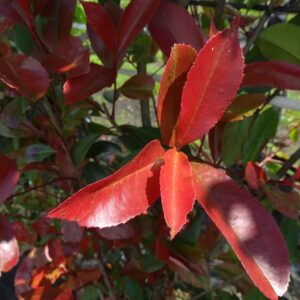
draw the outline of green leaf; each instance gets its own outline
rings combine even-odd
[[[141,300],[144,298],[143,294],[143,290],[139,283],[134,279],[126,276],[124,282],[124,289],[127,296],[130,300]]]
[[[89,184],[90,184],[105,177],[109,175],[108,172],[107,172],[96,163],[92,162],[88,162],[85,167],[84,170],[83,175],[88,185]]]
[[[291,63],[300,64],[300,27],[292,24],[286,23],[280,23],[269,27],[261,33],[258,39],[258,46],[263,55],[267,58],[271,60],[282,61],[287,61]]]
[[[49,146],[44,144],[31,144],[26,150],[25,154],[26,162],[29,163],[36,162],[40,162],[44,160],[46,158],[54,154],[55,152],[55,150]]]
[[[83,295],[79,298],[82,300],[98,300],[100,296],[99,293],[98,288],[97,288],[93,286],[87,286],[84,290]]]
[[[267,143],[275,134],[279,121],[279,115],[278,111],[271,107],[262,112],[255,120],[253,124],[250,129],[250,133],[247,139],[244,144],[243,148],[242,157],[243,162],[244,166],[248,161],[256,161],[258,158],[262,149]]]
[[[30,55],[33,53],[34,45],[31,34],[28,28],[23,25],[17,24],[16,23],[13,29],[13,34],[14,38],[17,48],[21,50],[24,54]]]
[[[99,134],[91,134],[87,136],[78,141],[75,145],[72,152],[74,162],[76,166],[79,166],[86,156],[90,148],[99,136]]]
[[[161,269],[164,265],[164,263],[157,259],[156,258],[153,254],[147,254],[149,255],[145,256],[143,263],[143,270],[150,273],[155,272]]]
[[[243,146],[249,135],[251,125],[254,119],[254,115],[241,121],[228,123],[225,126],[222,141],[222,154],[223,160],[226,166],[230,166],[236,163],[241,159]]]
[[[256,288],[252,289],[245,297],[244,300],[263,300],[268,299]]]

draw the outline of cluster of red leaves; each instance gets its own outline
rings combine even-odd
[[[212,27],[210,40],[206,42],[191,16],[182,8],[174,4],[150,0],[132,0],[124,11],[112,3],[102,6],[95,3],[82,2],[87,18],[87,31],[92,47],[104,65],[89,64],[89,50],[84,47],[79,38],[70,35],[76,0],[61,0],[58,15],[54,1],[14,0],[0,0],[0,12],[6,19],[0,26],[0,37],[16,22],[28,28],[37,47],[31,57],[23,54],[13,54],[9,46],[1,42],[0,61],[0,80],[18,94],[35,101],[45,96],[50,84],[49,74],[66,77],[63,89],[66,106],[85,99],[114,82],[127,49],[139,32],[148,24],[151,35],[164,54],[169,57],[160,86],[157,111],[163,146],[172,148],[166,151],[157,140],[151,142],[129,163],[111,176],[83,188],[47,215],[52,218],[59,218],[78,222],[80,226],[104,228],[121,224],[143,213],[160,197],[166,222],[172,238],[186,225],[188,216],[196,199],[230,244],[256,286],[269,298],[276,299],[286,291],[289,278],[289,264],[287,251],[282,235],[273,219],[251,194],[236,183],[222,171],[211,166],[190,161],[180,149],[209,133],[220,120],[232,120],[248,110],[259,106],[265,101],[264,97],[256,97],[255,103],[248,101],[251,97],[241,95],[234,99],[240,86],[267,86],[282,89],[300,89],[299,81],[300,67],[287,63],[274,61],[253,63],[244,66],[242,53],[237,36],[238,23],[233,24],[232,28],[217,33]],[[50,292],[55,277],[64,273],[64,264],[69,263],[67,248],[58,240],[52,240],[47,245],[49,260],[40,265],[32,261],[38,251],[34,249],[24,261],[20,269],[35,266],[31,287],[26,286],[21,292],[31,296]],[[16,264],[19,254],[16,238],[25,241],[32,239],[17,223],[10,224],[5,216],[1,214],[0,261],[0,271],[8,271]],[[294,217],[295,208],[279,206],[284,201],[277,201],[276,197],[285,197],[265,186],[266,176],[255,165],[247,165],[246,176],[249,185],[255,189],[263,188],[276,208],[288,217]],[[0,156],[0,202],[4,202],[11,194],[20,176],[14,161],[7,157]],[[38,33],[34,20],[37,15],[50,19],[42,33]],[[134,84],[141,82],[151,87],[154,83],[152,79],[146,76],[133,78]],[[300,179],[297,172],[294,177],[276,184],[292,186]],[[52,137],[44,138],[60,150],[63,146]],[[64,289],[70,294],[72,289],[80,287],[73,278],[72,283]],[[61,150],[57,160],[63,164],[66,158]],[[133,95],[127,91],[130,82],[123,86],[124,94]],[[91,280],[95,280],[101,275],[97,273]],[[46,278],[47,284],[39,285]]]

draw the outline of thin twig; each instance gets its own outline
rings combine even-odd
[[[214,23],[217,29],[221,29],[220,26],[221,20],[224,10],[225,4],[225,0],[218,0],[216,3],[214,17]]]
[[[77,179],[72,177],[60,177],[62,178],[57,178],[43,184],[37,186],[31,187],[22,192],[18,192],[10,196],[7,200],[11,199],[15,197],[23,195],[30,192],[47,186],[60,181],[72,181],[77,182]]]
[[[283,165],[279,171],[277,173],[277,177],[280,178],[284,177],[289,169],[291,169],[296,162],[300,159],[300,148],[298,148],[290,157]]]

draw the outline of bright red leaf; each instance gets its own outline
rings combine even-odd
[[[65,82],[64,87],[64,94],[66,99],[65,104],[69,105],[84,99],[101,90],[105,87],[110,86],[113,82],[115,78],[116,74],[112,69],[95,64],[90,64],[90,72],[86,74],[69,79]]]
[[[146,212],[147,208],[159,197],[159,173],[162,162],[162,158],[165,152],[158,141],[154,140],[145,146],[145,147],[132,161],[110,176],[85,187],[73,195],[48,214],[48,217],[55,218],[64,219],[77,222],[82,226],[103,228],[117,225],[123,223],[136,216]]]
[[[155,82],[153,78],[150,76],[146,74],[137,74],[132,77],[123,84],[120,88],[120,92],[127,97],[133,99],[148,100],[152,95],[152,91],[154,87]]]
[[[7,272],[13,268],[17,263],[19,258],[19,249],[17,241],[13,234],[13,230],[11,225],[9,221],[5,215],[0,214],[0,229],[1,227],[0,234],[0,273],[3,272]]]
[[[290,268],[288,254],[284,239],[277,225],[274,220],[252,195],[228,177],[224,171],[216,169],[207,165],[196,163],[192,163],[194,175],[194,182],[197,199],[207,214],[215,224],[227,240],[240,260],[249,275],[257,287],[270,299],[277,299],[277,296],[283,295],[287,289],[290,273]]]
[[[259,189],[260,186],[268,180],[264,171],[261,167],[256,164],[252,162],[248,162],[245,169],[245,178],[250,187],[251,187],[254,189]]]
[[[270,61],[264,61],[260,62],[257,62],[246,65],[244,70],[245,74],[242,84],[244,86],[268,86],[276,88],[283,89],[300,90],[300,66],[286,62]]]
[[[174,146],[176,137],[174,129],[179,115],[182,92],[183,87],[186,80],[187,73],[191,67],[196,57],[196,51],[190,46],[181,44],[177,44],[173,47],[160,83],[160,87],[158,97],[157,114],[163,143],[170,146]]]
[[[149,30],[153,38],[164,54],[167,58],[170,55],[171,49],[174,44],[186,44],[191,46],[198,50],[202,48],[205,42],[203,37],[193,17],[188,13],[186,9],[176,4],[168,2],[162,2],[158,9],[156,13],[149,24]]]
[[[41,64],[36,60],[31,57],[25,56],[27,55],[18,54],[8,57],[0,58],[0,80],[7,84],[11,88],[15,90],[20,94],[25,97],[34,99],[38,99],[44,96],[48,89],[50,81],[48,74]]]
[[[132,42],[137,34],[147,25],[156,11],[160,3],[160,0],[131,0],[129,4],[126,8],[121,18],[118,29],[118,50],[120,56]]]
[[[222,116],[225,110],[234,97],[242,81],[244,64],[242,52],[237,35],[237,29],[235,24],[231,29],[227,29],[218,33],[209,41],[206,44],[199,53],[194,64],[188,73],[186,83],[183,90],[181,108],[176,130],[177,140],[177,146],[181,147],[201,137],[209,131],[217,122]]]
[[[195,194],[193,184],[192,170],[187,157],[183,152],[179,152],[175,149],[167,151],[164,158],[165,164],[161,167],[160,180],[161,198],[164,215],[167,225],[171,229],[170,234],[172,239],[180,231],[187,221],[187,215],[192,209],[195,198]]]
[[[16,162],[8,157],[4,156],[0,154],[0,203],[4,202],[12,193],[14,189],[18,182],[20,174],[17,168]]]

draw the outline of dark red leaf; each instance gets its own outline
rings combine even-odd
[[[4,202],[12,193],[14,189],[18,182],[20,174],[17,168],[16,162],[8,157],[4,156],[0,154],[0,203]]]
[[[109,86],[113,83],[116,76],[115,72],[112,69],[95,64],[90,64],[90,72],[86,74],[77,77],[71,78],[66,81],[64,85],[64,94],[66,99],[65,104],[69,105],[84,99],[101,90],[105,87]]]
[[[41,64],[36,60],[31,57],[26,56],[21,54],[17,54],[9,57],[0,58],[0,80],[7,84],[11,88],[15,90],[20,94],[25,97],[34,99],[38,99],[44,96],[48,89],[50,81],[48,74]]]
[[[252,115],[255,111],[255,109],[262,105],[265,101],[267,97],[263,94],[258,94],[254,93],[256,94],[243,94],[236,97],[228,107],[225,112],[222,118],[223,123],[224,122],[228,122],[239,121],[247,117]]]
[[[158,9],[156,13],[149,24],[149,30],[153,38],[166,57],[170,56],[171,48],[174,44],[180,43],[189,45],[193,47],[197,50],[200,50],[203,46],[205,42],[201,32],[194,19],[185,9],[178,5],[173,3],[167,2],[162,2]]]
[[[130,224],[128,223],[124,224],[121,224],[116,226],[99,229],[98,228],[97,232],[100,236],[109,240],[120,240],[129,239],[133,237],[134,237],[135,233],[134,227]]]
[[[176,138],[174,129],[179,115],[182,92],[183,87],[186,80],[186,76],[196,57],[196,51],[190,46],[177,44],[173,47],[160,83],[160,87],[158,97],[157,112],[159,125],[161,130],[162,142],[167,145],[174,146]]]
[[[299,193],[295,191],[287,192],[282,191],[275,187],[265,185],[264,188],[268,198],[273,205],[275,209],[276,209],[283,214],[283,215],[293,219],[298,219],[299,217],[300,205],[300,195]]]
[[[152,95],[152,91],[154,87],[155,82],[153,78],[150,76],[146,74],[137,74],[132,77],[123,84],[120,88],[120,92],[127,97],[133,99],[148,100]]]
[[[222,116],[225,110],[234,97],[242,81],[244,64],[242,52],[237,35],[237,29],[235,24],[231,29],[227,29],[222,32],[217,33],[203,48],[199,53],[193,66],[188,73],[182,96],[181,109],[176,129],[177,140],[178,148],[200,138],[212,128]]]
[[[55,265],[53,266],[58,266],[63,263],[64,263],[66,259],[63,248],[61,240],[57,238],[58,239],[53,239],[49,240],[49,241],[45,247],[45,252],[47,259],[53,263]]]
[[[117,51],[116,50],[117,44],[117,30],[115,25],[111,17],[107,11],[106,11],[102,5],[96,3],[86,2],[82,2],[85,12],[87,19],[87,23],[93,30],[97,35],[99,39],[103,42],[105,46],[113,52]]]
[[[89,50],[83,47],[80,38],[76,37],[69,36],[57,42],[53,49],[52,53],[46,56],[42,61],[43,66],[49,71],[61,73],[73,71],[71,73],[72,77],[79,76],[87,73],[90,71],[89,56]]]
[[[268,86],[280,89],[300,90],[300,66],[292,64],[287,62],[269,61],[265,61],[261,62],[257,62],[245,65],[245,75],[241,86]]]
[[[264,171],[261,167],[252,162],[248,162],[246,166],[245,173],[245,178],[250,187],[254,188],[252,189],[257,189],[259,188],[261,184],[265,183],[267,179]]]
[[[83,228],[79,227],[79,225],[75,222],[62,221],[61,226],[61,231],[66,240],[66,241],[74,243],[79,243],[81,240],[83,236],[84,231]]]
[[[136,216],[146,212],[147,208],[159,197],[159,173],[162,162],[162,158],[165,152],[158,141],[154,140],[145,146],[145,148],[129,163],[112,175],[102,180],[96,182],[85,187],[69,198],[48,214],[48,217],[53,218],[65,219],[78,222],[81,226],[102,228],[114,226],[123,223]]]
[[[164,217],[169,228],[171,229],[170,234],[172,239],[180,231],[187,221],[187,215],[192,209],[195,198],[195,194],[193,184],[192,170],[187,157],[183,152],[179,152],[175,149],[167,151],[164,158],[165,164],[161,168],[160,181],[161,197],[162,205],[164,213]]]
[[[160,3],[160,0],[131,0],[129,4],[126,8],[121,18],[118,29],[118,50],[120,56],[132,42],[137,34],[147,25],[156,11]]]
[[[28,230],[24,225],[24,224],[18,221],[16,221],[11,224],[12,226],[13,231],[14,235],[18,241],[21,241],[27,243],[31,243],[32,241],[32,236],[29,232]]]
[[[194,183],[196,191],[196,197],[206,212],[227,240],[240,260],[245,269],[257,287],[270,299],[277,299],[277,296],[283,295],[287,289],[290,273],[290,268],[288,254],[284,239],[277,225],[274,220],[252,195],[237,184],[222,171],[207,165],[196,163],[192,163],[194,175]]]
[[[17,241],[13,234],[13,230],[9,221],[5,215],[0,214],[0,229],[1,227],[0,234],[0,273],[3,272],[7,272],[13,268],[17,263],[19,258],[19,249]]]

